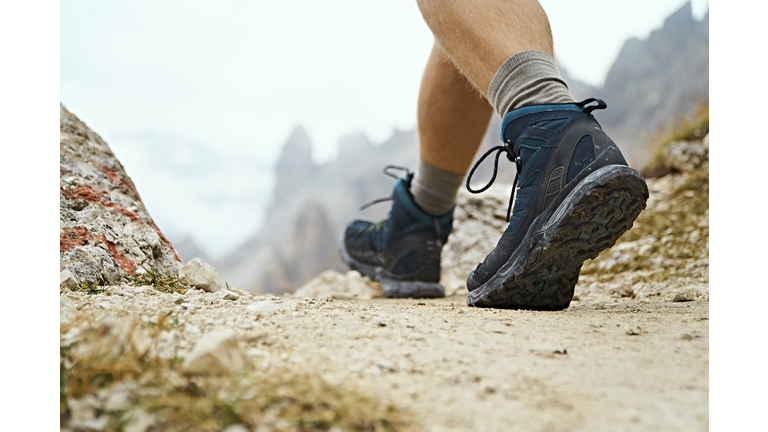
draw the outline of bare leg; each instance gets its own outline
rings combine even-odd
[[[540,51],[553,56],[553,41],[547,16],[537,0],[417,0],[422,15],[440,45],[457,66],[460,71],[481,94],[485,95],[494,76],[501,65],[514,54],[529,50]]]
[[[471,162],[480,145],[490,119],[493,109],[482,94],[477,92],[460,72],[456,68],[450,59],[436,42],[429,59],[422,80],[418,103],[418,127],[420,142],[420,155],[422,160],[431,166],[450,173],[463,175],[467,173]]]

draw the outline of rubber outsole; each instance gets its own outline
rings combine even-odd
[[[433,282],[409,281],[403,281],[392,279],[387,277],[383,268],[360,262],[351,257],[346,250],[342,240],[340,251],[341,258],[351,270],[355,270],[375,281],[380,281],[383,295],[389,298],[438,298],[445,297],[445,292],[443,287],[439,283]]]
[[[400,281],[384,278],[380,279],[383,295],[389,298],[440,298],[445,297],[445,292],[443,287],[438,283],[432,282],[406,281]]]
[[[563,310],[570,304],[583,262],[596,257],[602,251],[611,247],[632,225],[634,221],[645,207],[649,194],[645,180],[637,170],[621,165],[612,165],[601,168],[588,176],[570,193],[556,209],[542,214],[533,223],[520,245],[498,272],[482,285],[468,294],[467,301],[468,306],[514,309],[549,310]]]

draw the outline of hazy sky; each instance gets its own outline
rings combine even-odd
[[[244,1],[154,1],[108,2],[96,0],[69,0],[61,2],[61,102],[113,145],[142,131],[151,130],[172,134],[220,152],[236,153],[264,161],[274,161],[284,141],[296,125],[303,125],[314,142],[314,159],[319,162],[334,157],[339,136],[362,130],[376,143],[388,138],[393,128],[408,129],[415,127],[415,108],[420,79],[433,39],[413,0]],[[686,0],[541,0],[553,27],[557,58],[573,77],[599,86],[625,39],[632,37],[644,38],[663,23],[663,19],[684,4]],[[695,16],[702,17],[708,8],[708,0],[692,1]]]

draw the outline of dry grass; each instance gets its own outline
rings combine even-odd
[[[669,190],[658,198],[657,205],[648,208],[641,213],[631,229],[620,238],[614,247],[605,251],[592,261],[586,261],[580,274],[587,275],[597,275],[607,281],[620,272],[654,269],[654,279],[662,280],[673,274],[677,276],[697,276],[699,271],[685,265],[685,261],[708,256],[707,244],[709,237],[708,217],[709,201],[709,169],[701,169],[693,173],[676,174],[675,181],[671,181]],[[692,120],[682,119],[676,128],[663,131],[658,135],[664,139],[655,152],[654,164],[658,167],[663,167],[664,175],[672,174],[664,161],[664,147],[670,143],[683,140],[697,140],[702,138],[708,133],[709,119],[708,104],[700,104],[696,112],[696,117]],[[624,249],[622,260],[606,269],[601,263],[620,255],[621,245],[636,241],[638,246]],[[669,261],[664,266],[652,265],[650,260],[660,258]],[[644,243],[650,245],[650,250],[641,256],[638,252]],[[674,178],[670,177],[653,181],[666,181]],[[695,231],[696,236],[690,235]]]
[[[94,324],[92,318],[83,315],[61,329],[61,356],[60,411],[62,427],[76,426],[86,403],[92,418],[106,418],[105,431],[122,431],[142,417],[152,419],[148,431],[221,431],[230,425],[241,424],[254,430],[258,427],[276,431],[326,431],[333,428],[346,431],[398,431],[409,425],[403,414],[390,405],[350,390],[329,385],[316,376],[283,369],[272,370],[268,373],[251,368],[235,376],[186,376],[180,371],[181,359],[175,356],[168,358],[158,355],[160,341],[158,337],[167,326],[168,315],[160,315],[156,327],[144,328],[137,322],[102,322]],[[121,389],[128,389],[124,403],[117,407],[108,403],[111,394]]]

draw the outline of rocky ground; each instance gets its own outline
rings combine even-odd
[[[461,196],[456,228],[444,253],[444,283],[450,295],[442,300],[382,299],[377,285],[356,274],[327,271],[291,296],[258,296],[220,283],[211,268],[201,282],[188,272],[177,276],[137,275],[128,283],[104,286],[81,285],[61,289],[61,430],[225,430],[229,431],[328,430],[529,431],[708,430],[709,383],[708,166],[701,154],[709,148],[707,139],[672,146],[667,176],[648,179],[651,197],[643,214],[614,247],[584,265],[571,307],[558,313],[467,308],[462,278],[493,247],[504,224],[505,195]]]

